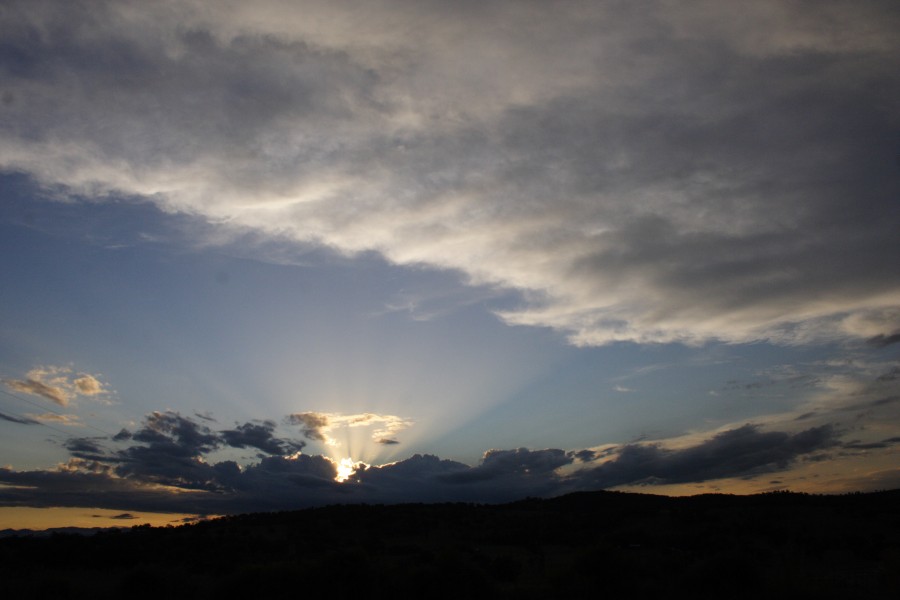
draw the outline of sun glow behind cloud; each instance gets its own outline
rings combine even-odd
[[[335,481],[342,483],[346,481],[360,468],[367,469],[369,465],[360,461],[354,461],[352,458],[346,457],[336,463],[336,469],[337,473],[335,477]]]
[[[298,427],[305,438],[313,443],[322,443],[323,449],[339,469],[339,481],[345,480],[351,471],[355,460],[365,460],[371,462],[389,454],[382,448],[399,445],[398,435],[414,424],[412,420],[393,415],[381,415],[373,413],[345,414],[335,413],[304,412],[288,415],[287,422]]]

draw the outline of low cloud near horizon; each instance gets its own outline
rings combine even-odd
[[[801,461],[830,460],[829,451],[858,449],[853,442],[841,442],[842,433],[828,424],[790,432],[766,430],[751,424],[723,431],[685,446],[670,448],[657,442],[635,443],[609,447],[603,451],[548,449],[489,450],[477,466],[420,454],[389,464],[374,466],[359,464],[346,481],[337,482],[337,464],[329,457],[301,453],[304,442],[275,437],[273,421],[252,422],[218,432],[195,420],[172,411],[151,413],[135,433],[67,439],[65,446],[72,458],[55,469],[32,471],[0,470],[0,505],[59,506],[89,506],[116,509],[214,513],[289,509],[333,503],[466,501],[487,503],[511,501],[531,496],[548,497],[574,491],[606,489],[624,485],[651,487],[675,483],[698,483],[734,477],[750,478],[788,470]],[[210,454],[223,447],[251,447],[259,451],[257,461],[241,465],[232,460],[210,461]],[[898,438],[884,441],[883,447],[898,445]]]

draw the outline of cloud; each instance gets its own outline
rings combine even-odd
[[[69,452],[71,456],[82,460],[99,462],[108,461],[110,458],[106,450],[99,442],[98,438],[90,438],[83,437],[79,438],[71,438],[65,441],[63,445]]]
[[[134,440],[150,444],[169,445],[179,448],[179,452],[196,455],[209,452],[217,447],[221,442],[219,436],[209,428],[196,422],[173,411],[160,412],[154,411],[145,418],[143,427],[132,436]]]
[[[246,423],[242,425],[237,425],[235,429],[220,432],[224,444],[236,448],[254,447],[270,455],[282,456],[300,451],[306,444],[301,441],[292,441],[275,438],[273,434],[276,424],[271,421],[264,421],[260,423]]]
[[[416,455],[395,463],[358,469],[349,480],[360,501],[377,502],[441,501],[496,502],[510,501],[530,496],[551,496],[575,489],[557,469],[573,462],[573,458],[560,449],[531,450],[520,448],[513,450],[493,450],[486,452],[480,464],[474,467],[429,455]]]
[[[842,448],[853,450],[864,450],[881,449],[888,448],[896,442],[887,441],[875,442],[862,442],[858,439],[842,444]]]
[[[853,477],[841,478],[832,480],[828,483],[835,489],[841,492],[857,492],[861,491],[866,492],[897,489],[900,488],[900,469],[892,469],[878,470],[861,474]]]
[[[889,335],[879,334],[866,340],[866,342],[870,345],[880,348],[886,347],[895,344],[900,343],[900,332],[896,332]]]
[[[49,385],[37,380],[29,378],[25,380],[4,379],[3,383],[13,390],[29,394],[40,396],[62,406],[67,406],[71,395],[63,387]]]
[[[593,450],[588,449],[584,449],[571,453],[570,455],[575,458],[582,462],[589,462],[597,457],[597,452]]]
[[[220,11],[201,9],[202,3],[30,1],[14,3],[0,24],[5,50],[0,59],[5,95],[0,168],[28,174],[56,195],[97,200],[125,195],[143,198],[167,212],[200,216],[224,232],[249,230],[346,252],[377,251],[395,264],[458,270],[472,283],[520,291],[521,303],[496,311],[509,324],[555,327],[576,344],[774,340],[785,344],[849,338],[889,342],[900,329],[900,286],[893,258],[900,254],[896,146],[900,84],[900,15],[892,3],[831,0],[808,7],[772,0],[743,7],[739,20],[727,3],[701,2],[685,7],[650,0],[637,11],[627,3],[567,3],[549,8],[513,1],[455,7],[398,0],[356,7],[313,2],[294,8],[274,0]]]
[[[299,413],[291,414],[288,418],[290,423],[302,426],[301,430],[304,436],[311,440],[324,441],[328,440],[322,430],[329,427],[329,420],[327,415],[319,413],[309,413]]]
[[[563,450],[551,449],[532,451],[525,448],[520,448],[515,450],[491,450],[486,452],[480,465],[467,471],[443,476],[443,480],[455,483],[462,483],[500,479],[512,476],[541,476],[554,473],[556,469],[572,462],[572,457],[568,456]]]
[[[131,432],[124,428],[122,428],[119,432],[112,437],[112,441],[123,441],[127,440],[132,439],[133,436]]]
[[[0,413],[0,419],[10,422],[15,423],[29,425],[35,425],[40,423],[33,419],[25,417],[20,417],[1,412]]]
[[[390,445],[399,443],[393,436],[397,433],[413,425],[413,421],[394,415],[382,415],[371,413],[348,414],[307,412],[290,414],[286,420],[293,425],[299,425],[304,436],[311,440],[322,441],[331,446],[338,445],[337,441],[328,434],[337,428],[377,427],[372,432],[372,438],[376,443]]]
[[[73,380],[73,384],[79,394],[87,396],[92,396],[106,393],[100,381],[93,376],[88,374],[85,374]]]
[[[52,413],[34,414],[28,413],[27,416],[41,422],[50,422],[65,425],[78,427],[83,426],[83,424],[77,415]]]
[[[167,485],[179,486],[190,489],[215,489],[219,486],[214,468],[203,460],[203,456],[218,448],[222,442],[221,437],[209,428],[175,412],[152,412],[145,418],[143,427],[133,434],[132,440],[143,445],[132,445],[108,458],[116,465],[116,473],[120,476]]]
[[[216,431],[204,424],[174,411],[156,411],[145,416],[141,427],[133,433],[123,429],[110,440],[121,443],[129,442],[128,446],[121,450],[107,451],[98,444],[96,438],[73,438],[66,443],[73,457],[109,464],[116,477],[192,490],[231,491],[248,488],[247,481],[264,479],[258,473],[270,473],[277,465],[288,464],[297,474],[297,465],[308,465],[308,459],[296,456],[305,444],[300,441],[283,439],[274,435],[275,425],[273,421],[250,422],[236,425],[234,429]],[[254,448],[260,451],[261,462],[243,469],[232,461],[209,463],[206,457],[221,447]],[[334,466],[324,458],[327,464],[325,470],[333,480]],[[273,458],[297,462],[280,463]],[[205,418],[204,422],[215,422],[215,419]]]
[[[847,453],[889,451],[899,442],[896,436],[869,443],[855,439],[840,441],[841,431],[829,424],[795,432],[768,430],[749,424],[675,447],[652,442],[572,451],[551,448],[534,450],[524,448],[488,451],[476,466],[421,453],[395,463],[373,466],[360,463],[345,481],[337,482],[338,466],[330,457],[291,452],[289,443],[274,437],[274,421],[251,422],[218,433],[192,419],[170,411],[150,413],[131,439],[119,439],[119,449],[106,448],[103,437],[70,438],[63,443],[72,458],[51,470],[23,471],[0,469],[0,505],[101,507],[128,511],[149,510],[213,514],[288,509],[337,503],[447,502],[507,502],[531,496],[548,497],[574,491],[610,488],[625,485],[653,485],[703,482],[736,477],[751,478],[763,473],[788,472],[799,462],[823,464]],[[260,449],[256,462],[242,465],[230,460],[212,461],[216,449],[230,445]],[[377,421],[363,415],[345,416],[345,423]]]
[[[93,375],[82,373],[75,375],[70,367],[42,366],[33,369],[28,372],[25,379],[4,379],[0,380],[11,389],[21,392],[42,397],[62,406],[67,406],[72,399],[78,396],[95,396],[108,393],[103,384]]]
[[[596,466],[581,470],[574,476],[584,484],[605,488],[628,484],[655,484],[696,482],[733,477],[743,477],[786,469],[798,458],[836,446],[838,433],[832,426],[824,425],[796,433],[773,431],[760,431],[758,426],[748,424],[736,429],[722,432],[696,445],[679,449],[668,449],[656,444],[632,444],[621,447],[613,458]]]

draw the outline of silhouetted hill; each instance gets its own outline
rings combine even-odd
[[[900,490],[879,493],[823,496],[779,492],[752,496],[708,495],[681,498],[613,492],[578,493],[551,499],[528,499],[505,505],[434,504],[334,506],[291,512],[240,515],[178,527],[110,530],[87,536],[54,533],[47,537],[20,536],[0,540],[0,569],[7,597],[157,597],[161,596],[297,598],[323,588],[328,596],[340,598],[582,598],[615,595],[638,597],[684,591],[695,597],[756,598],[762,594],[800,598],[895,598],[900,590]]]

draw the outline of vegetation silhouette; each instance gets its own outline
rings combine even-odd
[[[15,535],[0,540],[0,572],[8,598],[62,597],[67,598],[155,598],[172,595],[200,598],[240,597],[293,598],[318,590],[337,598],[584,598],[618,594],[640,597],[682,591],[697,597],[746,598],[770,595],[798,598],[896,598],[900,589],[900,490],[873,493],[826,496],[779,492],[748,496],[708,495],[681,498],[605,491],[578,493],[550,499],[528,499],[505,505],[442,504],[342,505],[288,512],[238,515],[176,527],[154,528],[147,525],[86,535],[59,533],[47,536]]]

